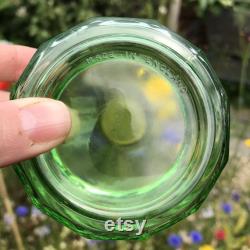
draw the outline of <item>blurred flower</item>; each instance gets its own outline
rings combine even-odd
[[[214,216],[214,211],[212,207],[210,206],[206,208],[203,208],[201,211],[201,217],[205,219],[213,218]]]
[[[17,216],[19,217],[23,217],[27,216],[29,212],[29,208],[28,207],[24,205],[19,205],[21,206],[17,206],[15,210]]]
[[[65,238],[70,234],[71,230],[68,228],[64,226],[62,229],[61,234],[60,232],[60,236],[63,240]]]
[[[176,98],[174,94],[174,89],[172,85],[168,80],[158,76],[159,75],[153,74],[147,81],[146,85],[144,85],[144,93],[146,98],[155,109],[157,111],[156,118],[161,119],[167,119],[172,117],[176,117],[176,115],[179,111],[179,107],[175,98]],[[166,106],[166,100],[168,100],[168,104]]]
[[[174,94],[174,89],[172,86],[172,84],[165,79],[157,75],[152,75],[148,80],[146,86],[145,84],[144,91],[146,96],[149,100],[153,102],[158,103],[162,101],[165,103],[166,98]]]
[[[240,194],[238,192],[234,191],[232,193],[232,199],[237,202],[240,200]]]
[[[219,191],[217,187],[215,187],[211,190],[211,194],[214,196],[218,196],[219,195]]]
[[[61,243],[60,241],[59,248],[63,250],[63,249],[67,249],[67,245],[63,240]]]
[[[167,241],[169,245],[170,246],[174,248],[178,248],[181,247],[182,243],[182,238],[177,234],[170,234],[168,237]]]
[[[50,245],[43,247],[43,250],[57,250],[52,246],[54,245]]]
[[[88,246],[92,246],[97,244],[103,241],[101,240],[96,240],[86,239],[84,238],[85,241]]]
[[[14,219],[13,215],[6,213],[5,213],[3,217],[3,220],[5,224],[9,226],[10,225],[13,223]]]
[[[181,230],[180,232],[179,230],[179,235],[180,235],[183,241],[183,243],[190,244],[192,243],[192,241],[189,236],[187,232],[185,230]]]
[[[192,243],[196,244],[200,244],[203,240],[203,238],[202,234],[198,231],[194,231],[196,230],[192,231],[191,231],[189,235],[192,240]]]
[[[86,239],[82,238],[78,239],[80,240],[73,240],[72,245],[74,248],[83,248],[85,245]]]
[[[45,220],[47,217],[46,215],[42,213],[39,209],[34,206],[32,206],[31,211],[31,216],[30,214],[33,223],[36,224],[38,224],[41,220]]]
[[[180,143],[182,139],[181,136],[176,129],[172,128],[166,128],[163,134],[163,138],[171,143],[176,144]]]
[[[43,214],[37,207],[33,206],[32,205],[31,212],[31,216],[35,217],[39,217],[43,215]]]
[[[223,229],[219,229],[215,231],[215,237],[216,239],[221,241],[224,240],[225,240],[225,231]]]
[[[233,209],[231,204],[227,202],[223,203],[222,202],[221,209],[225,212],[223,213],[230,214],[232,212],[232,208]]]
[[[198,219],[197,218],[195,214],[192,214],[188,216],[187,219],[189,222],[194,222]]]
[[[248,140],[247,138],[244,142],[245,146],[250,148],[250,137]]]
[[[41,238],[42,238],[50,234],[51,232],[51,230],[49,226],[48,225],[44,225],[39,227],[38,227],[34,229],[34,234]]]
[[[199,246],[199,250],[215,250],[215,248],[213,246],[209,245],[204,245],[200,247]]]

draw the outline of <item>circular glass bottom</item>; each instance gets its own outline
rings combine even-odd
[[[111,192],[120,192],[124,195],[129,191],[152,186],[171,170],[183,147],[185,132],[185,122],[180,98],[171,82],[164,78],[157,72],[143,64],[128,60],[111,60],[94,65],[75,77],[62,94],[60,99],[72,109],[73,123],[75,124],[73,136],[54,150],[54,154],[67,169],[68,174],[78,178],[84,183],[92,186],[96,190]]]

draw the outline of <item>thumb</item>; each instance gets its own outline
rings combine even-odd
[[[16,99],[16,100],[0,102],[0,167],[1,167],[26,159],[30,158],[47,151],[60,143],[62,143],[69,133],[71,126],[71,122],[70,113],[65,104],[56,100],[45,98],[26,98],[22,99]]]

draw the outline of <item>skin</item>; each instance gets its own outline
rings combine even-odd
[[[63,142],[70,132],[71,126],[71,116],[67,107],[62,102],[46,98],[26,98],[14,100],[9,100],[9,93],[5,91],[0,91],[0,168],[38,155],[47,151],[59,144]],[[0,44],[0,81],[16,82],[36,50],[33,48],[23,46],[15,45]]]

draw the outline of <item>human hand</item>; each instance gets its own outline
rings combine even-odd
[[[9,93],[5,91],[0,91],[0,168],[19,161],[33,157],[49,150],[59,144],[62,143],[69,133],[71,126],[71,120],[69,111],[65,105],[61,102],[47,98],[26,98],[13,100],[9,100]],[[0,44],[0,81],[7,81],[12,82],[17,81],[24,69],[35,52],[35,49],[23,46],[14,45]]]

